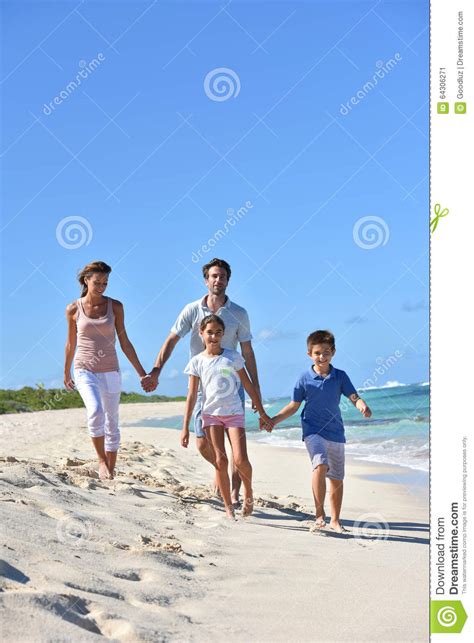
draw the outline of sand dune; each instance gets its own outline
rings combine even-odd
[[[312,506],[309,483],[310,469],[303,452],[249,444],[255,474],[256,508],[253,517],[230,523],[210,489],[211,469],[193,449],[180,449],[175,429],[124,428],[116,480],[101,482],[86,433],[83,409],[4,416],[1,421],[0,458],[0,504],[3,544],[0,560],[0,606],[4,641],[90,641],[104,639],[116,641],[255,641],[427,640],[426,606],[428,581],[427,506],[422,490],[412,487],[406,470],[355,463],[350,467],[344,515],[349,532],[346,537],[309,533]],[[121,407],[121,421],[138,423],[152,416],[174,416],[183,411],[180,403],[153,405],[130,405]],[[374,482],[363,477],[368,469],[371,474],[383,473],[394,482]]]

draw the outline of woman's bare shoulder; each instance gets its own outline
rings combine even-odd
[[[66,307],[66,315],[69,317],[73,316],[76,314],[77,310],[77,300],[72,301],[74,302],[69,303]]]

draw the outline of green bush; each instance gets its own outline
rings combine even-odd
[[[68,391],[65,389],[45,389],[43,384],[38,384],[37,388],[27,387],[17,390],[0,390],[0,414],[28,412],[46,410],[52,410],[74,408],[79,408],[84,406],[82,399],[77,391]],[[175,397],[170,397],[159,395],[144,395],[137,393],[130,393],[122,392],[120,403],[147,403],[177,401],[182,401],[187,398],[181,396]]]

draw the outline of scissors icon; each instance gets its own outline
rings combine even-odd
[[[435,204],[434,209],[435,216],[430,222],[430,227],[433,234],[436,229],[440,218],[447,216],[449,213],[449,209],[445,208],[441,211],[441,206],[439,203]]]

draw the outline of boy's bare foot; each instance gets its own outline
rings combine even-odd
[[[253,497],[249,497],[251,498],[244,499],[242,513],[243,517],[247,517],[251,515],[253,513],[254,503]]]
[[[99,479],[104,480],[109,479],[110,477],[109,468],[108,470],[107,464],[104,460],[100,460],[102,461],[99,461]]]
[[[343,527],[339,521],[334,521],[332,519],[329,525],[329,528],[337,533],[348,533],[346,529]]]

